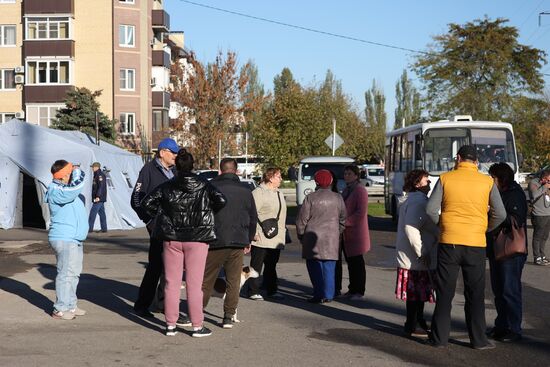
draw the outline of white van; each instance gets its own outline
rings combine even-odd
[[[314,180],[314,174],[321,169],[326,169],[334,173],[338,181],[337,182],[338,191],[341,192],[345,187],[345,183],[343,179],[343,175],[345,166],[354,164],[354,160],[349,157],[325,156],[317,156],[315,157],[307,157],[301,160],[299,165],[298,178],[296,185],[296,197],[297,205],[301,205],[306,195],[307,195],[315,190],[316,184]]]

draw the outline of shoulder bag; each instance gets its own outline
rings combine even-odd
[[[280,194],[278,191],[277,193],[279,205],[279,209],[276,218],[270,218],[266,219],[263,221],[258,221],[265,237],[268,239],[274,238],[278,233],[278,222],[280,215],[281,209],[281,205]]]
[[[494,253],[496,261],[502,261],[517,254],[527,254],[526,241],[526,236],[525,229],[521,226],[517,224],[516,220],[512,215],[511,220],[511,229],[502,228],[499,232],[494,242]]]

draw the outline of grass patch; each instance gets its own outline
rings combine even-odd
[[[389,215],[385,213],[385,205],[382,201],[382,203],[369,203],[368,206],[368,213],[370,216],[377,217],[390,217]]]
[[[368,204],[368,213],[370,216],[377,217],[381,217],[386,218],[390,217],[389,215],[385,213],[385,207],[384,202],[380,203],[373,202]],[[298,213],[298,207],[296,206],[287,206],[287,216],[291,217],[296,218],[296,217]]]

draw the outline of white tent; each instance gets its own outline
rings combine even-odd
[[[95,161],[100,162],[107,179],[107,201],[105,205],[108,229],[129,229],[145,226],[130,206],[130,199],[133,188],[143,163],[141,157],[102,141],[99,146],[95,144],[95,138],[77,131],[63,131],[51,129],[13,119],[0,125],[0,228],[6,229],[17,226],[18,210],[21,211],[23,183],[21,172],[35,179],[38,199],[46,226],[49,226],[49,212],[47,204],[43,203],[44,193],[52,179],[50,169],[54,161],[61,159],[80,164],[86,175],[85,186],[82,193],[84,197],[87,210],[91,209],[92,170],[90,166]],[[99,229],[99,219],[96,218],[95,229]]]

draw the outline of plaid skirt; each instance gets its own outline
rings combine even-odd
[[[434,285],[432,282],[435,276],[435,271],[431,270],[410,270],[401,268],[397,268],[396,292],[396,298],[406,301],[418,301],[434,303],[435,302],[434,291]]]

